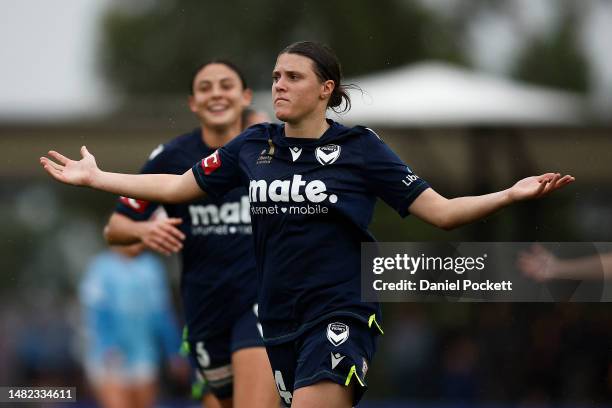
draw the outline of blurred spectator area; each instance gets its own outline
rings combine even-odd
[[[607,127],[595,127],[586,125],[560,126],[482,125],[477,124],[457,126],[369,126],[421,176],[438,187],[457,193],[469,192],[481,177],[497,188],[516,180],[516,176],[532,174],[543,171],[558,171],[575,175],[581,187],[598,185],[597,191],[612,187],[609,166],[612,155],[611,129]],[[104,170],[136,172],[155,147],[173,137],[198,126],[187,112],[174,114],[170,111],[152,117],[141,117],[124,114],[118,114],[98,121],[53,123],[0,123],[0,148],[4,155],[0,163],[0,177],[6,180],[15,179],[39,180],[46,177],[38,163],[38,158],[52,148],[72,158],[79,158],[79,147],[85,144],[96,157],[98,163]],[[472,170],[475,165],[479,168],[478,174]]]
[[[442,239],[501,240],[570,240],[601,241],[612,240],[612,214],[609,210],[612,199],[612,141],[610,128],[584,125],[497,125],[477,124],[425,126],[371,126],[383,140],[404,159],[411,168],[444,195],[449,197],[471,194],[481,194],[506,188],[520,178],[549,171],[571,174],[577,178],[576,183],[553,197],[540,202],[523,203],[492,217],[508,227],[498,233],[491,231],[485,221],[451,235],[435,231],[408,218],[414,234],[406,235],[404,230],[392,226],[398,219],[382,204],[372,227],[378,238],[384,240],[423,240],[438,236]],[[135,109],[93,122],[72,122],[47,124],[11,123],[0,124],[0,148],[4,155],[0,163],[0,176],[5,187],[14,182],[22,187],[34,182],[85,199],[80,190],[51,183],[38,163],[38,158],[50,149],[55,149],[72,158],[79,158],[79,146],[86,145],[95,156],[100,167],[108,171],[137,172],[153,149],[174,136],[198,126],[187,112],[179,112],[180,102],[174,100],[175,109],[141,112]],[[537,225],[537,215],[551,218],[550,236],[544,236],[546,228],[536,231],[528,225]],[[108,194],[90,192],[87,196],[95,197],[95,201],[112,205],[112,197]],[[504,217],[505,213],[521,219],[522,225]],[[480,226],[490,231],[481,233],[475,232]],[[530,231],[516,232],[522,228]]]

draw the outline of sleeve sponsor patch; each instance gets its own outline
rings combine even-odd
[[[149,205],[149,202],[142,200],[138,200],[122,196],[121,196],[119,200],[121,203],[127,206],[133,210],[139,213],[144,213]]]
[[[206,176],[210,174],[221,166],[221,161],[218,149],[216,151],[207,157],[202,160],[200,165]]]

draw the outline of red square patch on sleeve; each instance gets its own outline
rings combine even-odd
[[[122,196],[121,196],[119,200],[123,204],[127,206],[133,210],[139,213],[144,213],[150,202],[142,200],[138,200]]]
[[[210,174],[214,171],[221,166],[221,161],[220,156],[218,150],[202,160],[201,163],[201,167],[206,175]]]

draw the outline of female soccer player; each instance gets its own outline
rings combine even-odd
[[[265,407],[278,406],[278,400],[256,314],[256,275],[247,189],[239,186],[220,197],[206,197],[190,203],[163,206],[171,218],[151,218],[159,203],[122,197],[105,230],[105,236],[111,245],[139,242],[165,255],[181,250],[182,260],[181,294],[186,323],[186,332],[190,352],[209,388],[225,407]],[[244,109],[250,104],[251,94],[243,75],[233,63],[219,60],[207,63],[197,68],[190,84],[189,106],[200,122],[199,127],[156,148],[140,173],[160,173],[183,174],[197,161],[229,142],[241,132],[243,120],[249,120]],[[208,395],[204,397],[204,406],[211,407],[214,403]]]
[[[326,118],[327,109],[336,109],[350,101],[342,86],[339,61],[329,48],[313,42],[298,42],[279,53],[272,75],[272,91],[275,114],[285,125],[264,124],[252,127],[183,174],[127,175],[101,171],[85,147],[81,149],[82,158],[78,163],[54,151],[48,153],[55,161],[43,157],[40,164],[57,180],[148,200],[182,202],[200,197],[203,193],[216,197],[237,186],[248,186],[257,261],[259,313],[268,354],[282,401],[295,407],[350,407],[358,402],[365,388],[364,377],[375,350],[375,340],[379,326],[379,304],[360,302],[360,242],[373,240],[367,229],[378,196],[404,217],[410,213],[436,226],[449,229],[480,219],[515,201],[541,197],[573,181],[573,177],[550,173],[521,180],[509,189],[486,195],[446,199],[437,193],[407,166],[369,129],[362,127],[347,128]]]
[[[163,266],[160,261],[149,253],[143,253],[144,247],[141,243],[128,246],[114,247],[96,256],[89,264],[79,289],[79,297],[84,310],[84,323],[87,341],[87,349],[85,355],[85,371],[99,403],[103,408],[120,408],[124,407],[151,408],[155,406],[157,395],[158,368],[163,355],[167,356],[174,375],[179,374],[185,362],[177,353],[180,342],[179,329],[175,320],[169,298],[169,291]]]

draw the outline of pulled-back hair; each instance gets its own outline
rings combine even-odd
[[[342,77],[342,70],[339,60],[332,49],[326,45],[310,41],[300,41],[292,44],[283,49],[280,54],[297,54],[308,58],[313,61],[314,71],[318,78],[322,81],[332,80],[335,84],[334,89],[329,99],[327,107],[332,109],[336,113],[346,112],[350,109],[351,105],[350,97],[346,89],[356,87],[353,85],[346,86],[341,83]]]
[[[213,64],[219,64],[224,65],[233,71],[237,74],[240,80],[243,89],[248,89],[246,79],[242,71],[232,62],[228,60],[224,59],[212,59],[197,66],[197,68],[193,72],[191,76],[191,80],[189,86],[189,94],[193,96],[193,83],[195,79],[199,72],[207,66]]]

